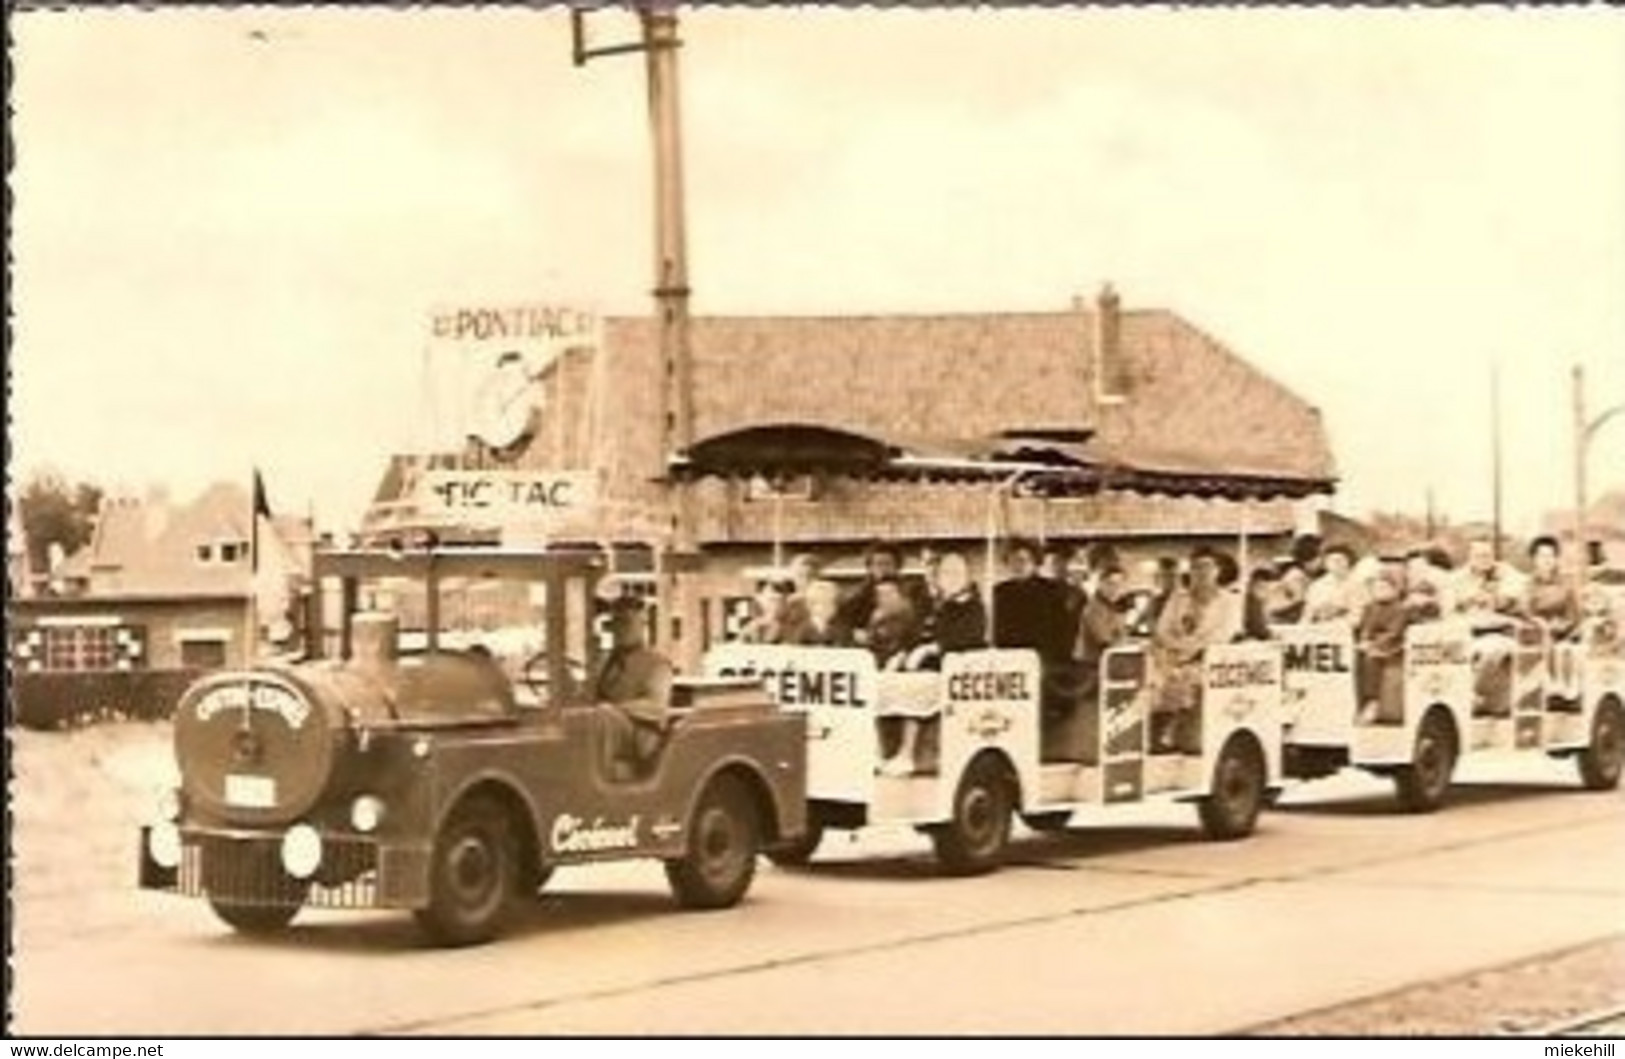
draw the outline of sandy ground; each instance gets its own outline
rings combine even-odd
[[[89,932],[122,928],[138,914],[131,896],[136,885],[138,828],[154,816],[160,792],[176,783],[169,723],[136,721],[102,724],[63,731],[39,732],[13,728],[8,731],[11,771],[8,803],[13,864],[13,899],[29,912],[12,923],[14,945],[48,944]]]
[[[1314,1012],[1256,1028],[1252,1035],[1279,1037],[1363,1036],[1380,1034],[1387,1037],[1518,1036],[1537,1033],[1585,1014],[1625,1006],[1625,936],[1485,971],[1383,995],[1325,1011]]]

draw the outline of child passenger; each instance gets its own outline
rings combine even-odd
[[[1385,562],[1372,581],[1370,601],[1364,606],[1356,631],[1357,667],[1357,694],[1360,705],[1359,721],[1365,724],[1393,720],[1401,705],[1398,684],[1406,631],[1411,616],[1406,605],[1403,569],[1397,562]]]

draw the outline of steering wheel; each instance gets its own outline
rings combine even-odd
[[[523,665],[521,679],[539,700],[546,700],[550,687],[549,656],[544,650],[529,657]],[[586,665],[579,660],[568,656],[564,660],[567,679],[577,686],[586,680]]]

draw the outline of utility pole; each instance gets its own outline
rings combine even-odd
[[[1585,395],[1583,368],[1577,363],[1572,370],[1573,404],[1575,506],[1574,545],[1576,573],[1583,575],[1585,567],[1587,512],[1589,502],[1587,486],[1587,465],[1589,444],[1602,425],[1617,415],[1625,414],[1625,402],[1609,407],[1593,418],[1588,419]]]
[[[1502,555],[1503,514],[1502,495],[1502,465],[1499,370],[1498,364],[1492,364],[1491,385],[1491,406],[1493,485],[1493,553],[1498,562]]]
[[[641,41],[593,48],[586,45],[585,8],[571,9],[575,65],[579,66],[596,57],[639,52],[645,55],[651,135],[653,144],[655,213],[654,288],[662,377],[660,415],[663,445],[653,477],[664,483],[667,514],[668,548],[656,559],[661,581],[660,597],[665,605],[656,641],[684,670],[693,671],[699,663],[702,636],[698,594],[694,582],[697,564],[697,537],[689,488],[673,478],[671,460],[685,453],[693,442],[689,304],[678,68],[678,19],[671,3],[643,3],[636,7],[642,30]]]

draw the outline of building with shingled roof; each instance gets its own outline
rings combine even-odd
[[[1299,505],[1303,496],[1331,491],[1337,472],[1319,410],[1173,310],[1125,309],[1109,287],[1058,311],[844,316],[697,316],[690,320],[692,443],[684,453],[663,452],[663,370],[656,322],[647,317],[606,319],[601,348],[563,353],[534,379],[539,424],[521,450],[498,456],[472,440],[463,451],[392,459],[379,484],[363,535],[380,539],[422,523],[420,480],[426,470],[458,466],[544,470],[585,469],[597,476],[596,503],[551,528],[557,539],[657,546],[670,524],[667,480],[678,477],[692,511],[708,596],[733,600],[749,593],[740,573],[803,550],[835,564],[852,561],[874,539],[981,554],[992,503],[1001,532],[1079,542],[1111,541],[1130,561],[1213,541],[1235,543],[1241,533],[1264,548],[1279,548],[1298,526],[1312,524]],[[861,467],[867,453],[949,462],[955,455],[1058,456],[1114,474],[1115,487],[1048,501],[1018,494],[993,498],[985,485],[952,476],[829,473],[829,468]],[[721,633],[723,618],[715,611],[705,620],[707,640]],[[1243,492],[1270,498],[1234,503]]]

